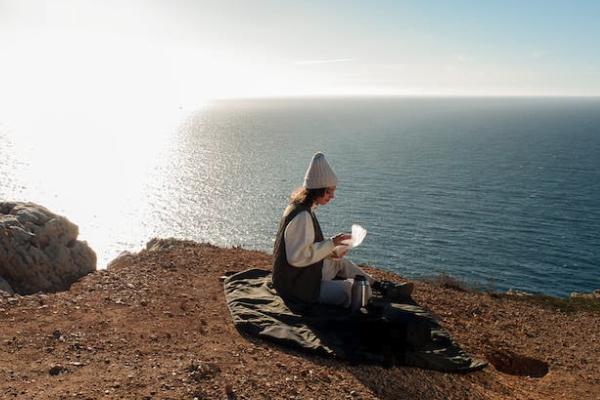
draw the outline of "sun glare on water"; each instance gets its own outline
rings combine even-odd
[[[10,151],[11,158],[18,161],[15,166],[4,163],[0,170],[6,176],[1,181],[0,195],[3,200],[33,201],[67,217],[80,226],[80,239],[86,240],[97,253],[100,268],[122,250],[127,250],[132,238],[148,238],[152,234],[145,223],[149,213],[148,186],[162,175],[156,171],[165,161],[165,153],[185,116],[205,105],[210,97],[218,95],[223,81],[230,72],[206,49],[195,50],[181,48],[137,34],[76,26],[75,22],[52,24],[51,16],[45,15],[46,21],[28,29],[20,29],[17,25],[0,38],[1,61],[0,70],[0,138],[4,141],[2,151]],[[134,221],[130,224],[122,224],[123,220]]]
[[[4,135],[11,143],[12,157],[20,161],[18,169],[11,171],[14,184],[12,188],[3,187],[4,200],[32,201],[43,205],[52,211],[66,216],[80,226],[80,239],[88,241],[98,254],[99,266],[116,255],[115,240],[125,242],[135,238],[147,238],[144,221],[147,217],[147,200],[145,196],[150,181],[161,175],[156,173],[182,116],[176,112],[149,110],[148,114],[134,112],[117,116],[96,106],[87,112],[78,114],[61,113],[64,119],[58,120],[52,116],[61,115],[60,111],[49,112],[51,116],[38,113],[32,110],[30,116],[16,123],[5,124]],[[129,225],[123,225],[122,220],[136,221]]]

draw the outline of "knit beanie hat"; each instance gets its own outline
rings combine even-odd
[[[337,186],[337,178],[335,173],[327,162],[323,153],[318,152],[313,156],[305,175],[303,186],[308,189],[313,189]]]

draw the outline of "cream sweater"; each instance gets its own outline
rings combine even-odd
[[[287,226],[284,232],[285,247],[288,263],[295,267],[305,267],[324,259],[331,255],[335,247],[332,239],[330,238],[320,242],[315,242],[314,228],[311,216],[308,211],[298,213]]]

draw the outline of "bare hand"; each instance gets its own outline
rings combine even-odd
[[[345,246],[342,246],[333,252],[336,254],[336,258],[339,259],[343,258],[348,252],[349,251],[349,247]]]
[[[332,238],[334,245],[337,246],[341,244],[342,244],[342,242],[346,240],[350,240],[352,236],[350,234],[344,233],[339,233],[332,237]]]

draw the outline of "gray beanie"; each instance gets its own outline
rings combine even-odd
[[[324,154],[320,152],[318,152],[313,156],[305,175],[303,186],[308,189],[313,189],[337,186],[337,178],[335,173],[326,160]]]

